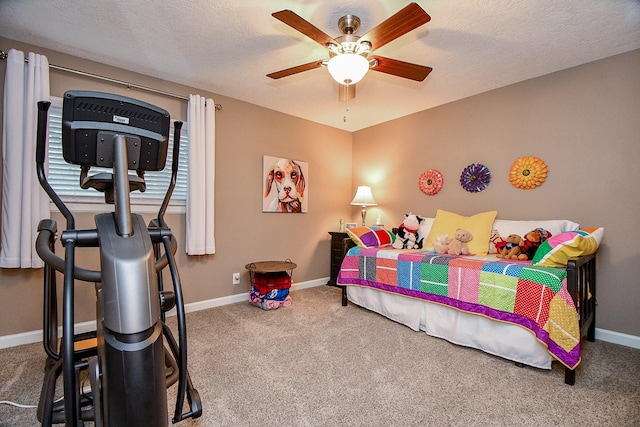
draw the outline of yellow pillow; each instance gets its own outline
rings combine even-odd
[[[498,211],[492,211],[480,213],[469,217],[462,216],[454,213],[442,210],[438,210],[436,215],[426,243],[422,244],[424,248],[432,249],[438,236],[447,235],[450,237],[455,237],[455,231],[459,228],[463,228],[467,230],[472,234],[473,238],[468,244],[470,253],[474,255],[486,255],[488,250],[488,244],[494,220]]]

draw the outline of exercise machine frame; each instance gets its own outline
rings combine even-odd
[[[199,394],[193,386],[187,367],[187,337],[185,313],[180,280],[174,256],[178,243],[163,218],[177,179],[181,121],[174,122],[174,142],[171,179],[157,216],[146,227],[142,217],[131,212],[129,191],[145,191],[144,172],[162,170],[166,159],[170,121],[169,113],[155,106],[127,97],[96,92],[70,91],[65,93],[63,103],[63,155],[66,161],[81,166],[80,186],[104,192],[106,202],[114,205],[115,211],[95,215],[96,229],[76,230],[74,216],[48,182],[45,171],[48,102],[38,103],[36,163],[39,182],[66,220],[66,229],[59,235],[65,257],[55,255],[55,243],[59,233],[54,219],[41,220],[35,248],[44,262],[44,298],[43,343],[47,358],[37,416],[43,427],[64,422],[68,426],[79,426],[91,420],[97,426],[164,426],[168,425],[167,388],[178,382],[173,423],[201,416],[202,406]],[[78,334],[74,332],[74,290],[77,280],[96,284],[96,331]],[[99,247],[101,267],[99,271],[76,266],[76,248]],[[62,338],[58,340],[58,310],[56,272],[63,273],[62,312]],[[178,341],[166,323],[166,312],[176,307]],[[165,266],[169,268],[173,290],[164,290],[163,273]],[[92,166],[110,167],[114,173],[88,174]],[[55,401],[56,383],[62,374],[63,400]],[[188,409],[184,410],[186,396]]]

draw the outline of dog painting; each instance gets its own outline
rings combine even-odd
[[[264,190],[263,197],[263,212],[303,213],[307,211],[307,202],[308,192],[306,178],[308,171],[308,163],[290,159],[268,156],[264,156],[263,163],[263,173],[264,179],[263,186]]]

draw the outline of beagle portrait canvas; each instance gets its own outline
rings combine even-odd
[[[263,186],[264,190],[263,197],[263,212],[305,213],[307,210],[308,200],[307,202],[308,192],[307,183],[308,163],[295,160],[270,156],[264,156],[263,161],[263,175],[264,179]]]

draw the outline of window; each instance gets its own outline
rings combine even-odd
[[[49,131],[48,154],[49,169],[48,178],[52,187],[65,203],[70,204],[80,203],[84,205],[89,204],[104,204],[104,194],[93,189],[82,189],[79,184],[80,166],[67,164],[62,157],[62,98],[52,97],[52,103],[49,112]],[[146,191],[143,193],[136,191],[130,193],[132,207],[137,207],[137,211],[145,210],[144,206],[154,207],[150,211],[157,211],[163,200],[170,181],[172,164],[173,136],[174,129],[171,125],[166,164],[162,171],[145,173]],[[185,122],[181,130],[179,164],[177,180],[171,199],[170,206],[185,206],[187,189],[188,145],[187,127]],[[93,174],[111,170],[94,166],[89,173]],[[79,204],[74,211],[82,210]]]

